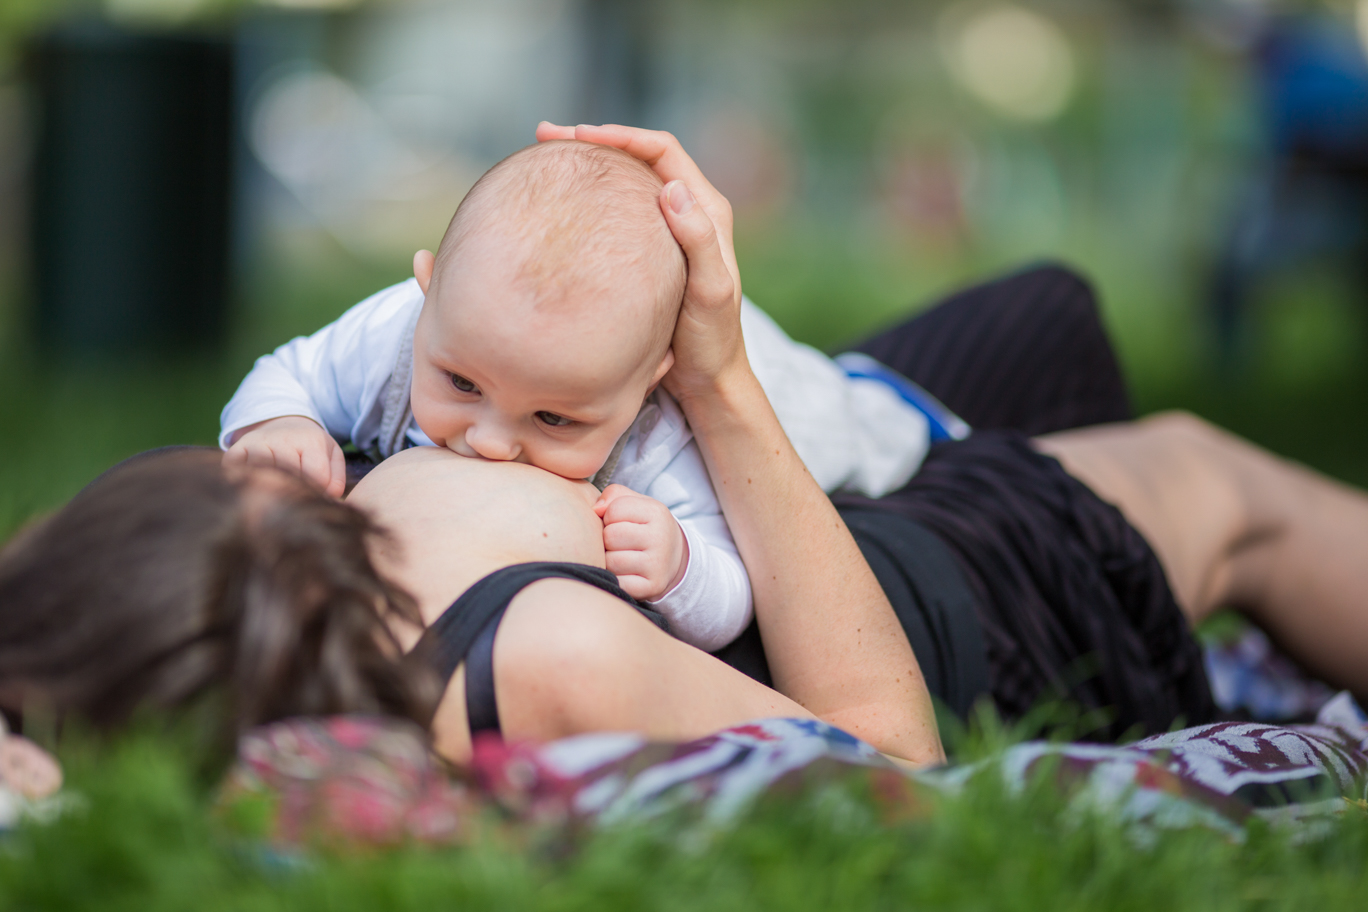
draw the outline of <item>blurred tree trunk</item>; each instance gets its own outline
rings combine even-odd
[[[65,26],[38,39],[30,57],[40,118],[33,178],[32,209],[36,326],[40,341],[52,351],[99,352],[197,347],[217,342],[222,336],[227,305],[232,103],[231,55],[228,43],[207,38],[125,32],[97,21]]]

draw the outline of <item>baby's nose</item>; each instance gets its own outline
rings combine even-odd
[[[474,425],[466,431],[466,444],[482,458],[497,461],[514,461],[518,456],[521,449],[512,437],[495,430]]]

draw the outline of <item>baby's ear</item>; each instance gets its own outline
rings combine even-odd
[[[655,372],[648,393],[653,392],[672,367],[675,361],[672,346],[665,354]]]
[[[413,271],[421,290],[426,295],[428,291],[435,266],[435,257],[433,253],[427,250],[421,250],[414,254],[413,263]]]

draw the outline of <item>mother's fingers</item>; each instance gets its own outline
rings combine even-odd
[[[685,181],[674,180],[661,189],[662,208],[671,231],[688,259],[688,278],[686,290],[686,302],[712,309],[720,307],[729,309],[739,301],[738,283],[724,252],[715,226],[707,210],[698,204]]]
[[[662,189],[662,210],[672,232],[688,258],[688,279],[672,343],[676,361],[664,381],[666,388],[678,398],[687,398],[693,389],[704,389],[714,380],[746,360],[739,316],[740,298],[739,279],[706,209],[696,203],[683,181],[672,181]]]
[[[729,235],[731,227],[731,214],[730,205],[705,176],[674,135],[664,131],[655,131],[613,124],[598,126],[580,125],[575,128],[575,139],[613,146],[627,152],[651,166],[664,182],[684,180],[702,204],[709,209],[720,230]]]
[[[648,164],[664,182],[683,181],[700,204],[705,208],[720,239],[724,257],[734,275],[738,277],[732,238],[733,216],[730,204],[705,176],[674,135],[664,131],[656,131],[614,124],[594,126],[581,124],[573,128],[542,122],[537,127],[537,139],[542,142],[559,139],[572,139],[615,147]]]
[[[575,127],[556,125],[546,121],[542,121],[538,125],[535,133],[537,142],[544,142],[552,140],[575,140]]]
[[[574,132],[574,138],[584,141],[613,146],[627,152],[651,166],[666,182],[678,179],[688,181],[691,186],[716,192],[673,134],[614,124],[598,125],[578,125]]]

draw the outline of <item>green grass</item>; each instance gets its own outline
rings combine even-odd
[[[1063,798],[1042,780],[1013,796],[988,776],[955,797],[933,796],[909,819],[887,821],[857,787],[827,786],[763,802],[736,827],[708,838],[680,838],[680,818],[592,834],[569,846],[541,841],[532,849],[502,838],[467,847],[313,851],[293,862],[272,861],[210,813],[212,794],[195,775],[178,740],[142,733],[101,749],[80,744],[64,752],[70,785],[85,806],[47,826],[32,826],[0,844],[0,908],[16,910],[253,910],[622,909],[859,909],[1132,910],[1361,909],[1368,884],[1368,817],[1354,808],[1332,823],[1324,838],[1299,842],[1291,831],[1254,823],[1243,844],[1203,829],[1165,832],[1158,840],[1137,839],[1101,816],[1067,810]]]

